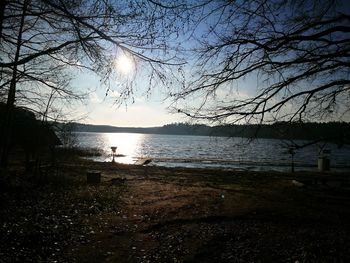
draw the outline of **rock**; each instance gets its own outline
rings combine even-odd
[[[299,187],[303,187],[304,185],[304,184],[296,180],[292,180],[292,184],[295,186]]]

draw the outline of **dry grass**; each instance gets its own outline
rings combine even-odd
[[[60,165],[58,173],[46,175],[45,179],[38,182],[33,178],[19,174],[12,178],[12,185],[3,191],[0,218],[0,257],[3,262],[23,261],[96,262],[298,262],[346,262],[350,260],[350,225],[349,175],[343,174],[328,174],[324,175],[309,173],[288,174],[273,172],[245,172],[192,169],[175,169],[155,167],[132,166],[117,164],[77,161]],[[102,183],[94,186],[85,184],[87,170],[99,170],[102,174]],[[291,180],[298,180],[305,183],[305,187],[296,187]],[[127,180],[110,180],[114,178]]]

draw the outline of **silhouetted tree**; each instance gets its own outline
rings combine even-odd
[[[175,9],[162,7],[152,1],[142,0],[138,1],[86,0],[71,1],[67,0],[20,0],[16,1],[2,0],[0,6],[0,101],[6,102],[7,108],[6,118],[1,121],[1,166],[6,166],[12,127],[14,105],[22,105],[45,115],[44,120],[48,116],[54,100],[58,101],[58,107],[64,107],[67,100],[84,98],[84,92],[76,89],[69,82],[79,70],[91,71],[99,76],[107,91],[116,87],[110,84],[111,78],[116,74],[114,69],[116,56],[123,53],[129,55],[136,63],[142,63],[148,74],[150,87],[160,81],[166,82],[165,72],[170,72],[167,67],[183,63],[176,58],[174,51],[169,44],[182,29],[183,24],[174,23],[174,19],[184,19],[181,11],[183,7],[179,6]],[[121,100],[133,97],[133,90],[128,81],[119,91]]]
[[[195,52],[199,52],[199,58],[195,60],[198,71],[192,74],[193,78],[184,88],[171,94],[177,102],[177,111],[194,118],[212,121],[233,123],[238,121],[260,123],[268,121],[295,121],[335,119],[340,120],[345,114],[349,114],[350,98],[350,81],[349,77],[350,67],[350,13],[347,1],[323,0],[298,0],[294,1],[276,0],[269,1],[264,0],[231,1],[220,0],[216,1],[203,1],[204,5],[200,7],[201,15],[194,36],[198,40]],[[182,106],[182,101],[187,98],[196,98],[198,107]]]
[[[53,157],[53,151],[55,146],[61,144],[61,142],[54,132],[51,126],[36,119],[35,114],[28,110],[19,107],[15,107],[13,113],[13,132],[11,138],[10,144],[11,148],[16,148],[17,157],[20,159],[21,151],[25,153],[25,162],[26,168],[30,168],[30,162],[34,161],[37,166],[40,161],[40,157],[46,154],[46,157]],[[4,103],[0,103],[0,118],[5,118],[6,112],[6,106]],[[49,158],[45,158],[46,160]]]

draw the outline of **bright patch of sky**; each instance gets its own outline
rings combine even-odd
[[[136,98],[134,103],[129,105],[124,105],[117,107],[113,102],[113,96],[101,98],[101,97],[97,95],[97,91],[90,94],[90,102],[88,107],[90,123],[99,124],[105,124],[123,127],[145,127],[160,126],[169,123],[181,121],[174,115],[167,113],[166,105],[160,102],[141,98]]]
[[[116,88],[113,88],[120,83],[112,83],[111,88],[106,96],[107,88],[101,84],[98,77],[90,74],[80,74],[71,84],[80,88],[78,89],[90,91],[88,95],[83,103],[79,105],[76,114],[74,118],[79,120],[81,122],[99,125],[109,125],[121,127],[147,127],[162,126],[166,124],[186,121],[183,117],[177,114],[171,114],[168,109],[169,101],[164,101],[164,96],[160,92],[154,91],[151,95],[147,96],[145,91],[147,87],[140,84],[135,88],[139,91],[134,96],[133,102],[129,101],[117,106],[116,101],[120,95]],[[83,118],[81,121],[78,119]]]

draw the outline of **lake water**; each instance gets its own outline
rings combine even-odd
[[[152,159],[151,165],[171,167],[194,167],[217,168],[224,168],[244,170],[277,170],[286,171],[291,169],[291,157],[283,141],[272,139],[257,139],[250,142],[246,139],[242,138],[211,137],[207,136],[164,135],[154,134],[122,133],[96,133],[82,132],[76,134],[78,146],[85,148],[99,148],[102,152],[102,156],[92,158],[97,161],[112,161],[110,146],[117,146],[116,154],[123,155],[122,157],[116,157],[116,162],[132,164],[143,158],[148,158]],[[294,157],[295,166],[295,170],[316,170],[319,150],[319,145],[314,145],[297,151]],[[332,170],[350,170],[350,146],[344,146],[340,148],[333,144],[329,144],[326,148],[331,150],[330,157]]]

